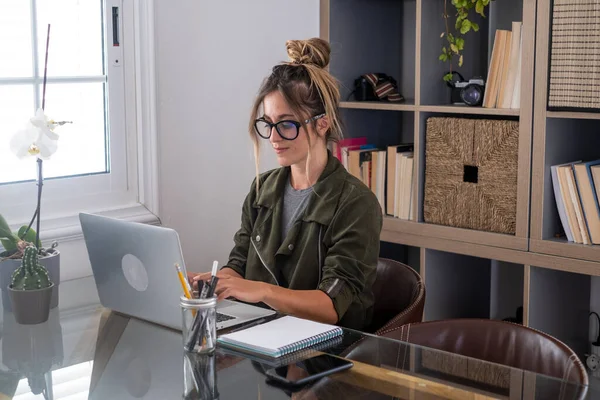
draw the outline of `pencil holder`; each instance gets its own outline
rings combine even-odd
[[[219,398],[217,387],[216,358],[216,354],[200,354],[184,352],[184,388],[183,399],[188,400],[215,400]]]
[[[217,298],[215,297],[204,299],[189,299],[182,296],[180,302],[182,313],[182,332],[184,349],[189,352],[204,354],[209,354],[214,352],[216,348],[216,310]]]

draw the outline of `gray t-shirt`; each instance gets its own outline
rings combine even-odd
[[[312,187],[305,189],[297,190],[293,188],[289,180],[285,187],[283,201],[283,209],[281,223],[282,236],[281,240],[283,241],[295,221],[302,215],[306,208],[311,194],[313,190]]]

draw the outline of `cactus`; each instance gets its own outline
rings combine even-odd
[[[31,246],[25,248],[22,260],[22,265],[13,272],[12,279],[12,289],[17,290],[33,290],[46,288],[52,285],[45,267],[39,263],[38,254],[38,248]]]

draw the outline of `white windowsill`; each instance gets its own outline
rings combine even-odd
[[[42,220],[42,225],[40,237],[44,245],[48,246],[54,241],[61,243],[70,241],[79,240],[83,238],[81,227],[79,220],[79,212],[74,214]],[[135,203],[118,208],[106,210],[86,211],[86,212],[109,217],[116,218],[127,221],[156,225],[160,225],[160,219],[143,205],[139,203]],[[15,233],[20,226],[28,224],[28,221],[10,225]]]

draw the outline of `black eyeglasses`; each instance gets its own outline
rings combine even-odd
[[[271,136],[273,126],[284,140],[293,140],[298,137],[300,128],[302,125],[300,122],[291,120],[283,120],[276,123],[271,123],[262,118],[260,118],[255,121],[254,126],[256,131],[259,136],[265,139],[269,139]],[[304,123],[306,124],[319,119],[326,115],[323,113],[305,120]]]

